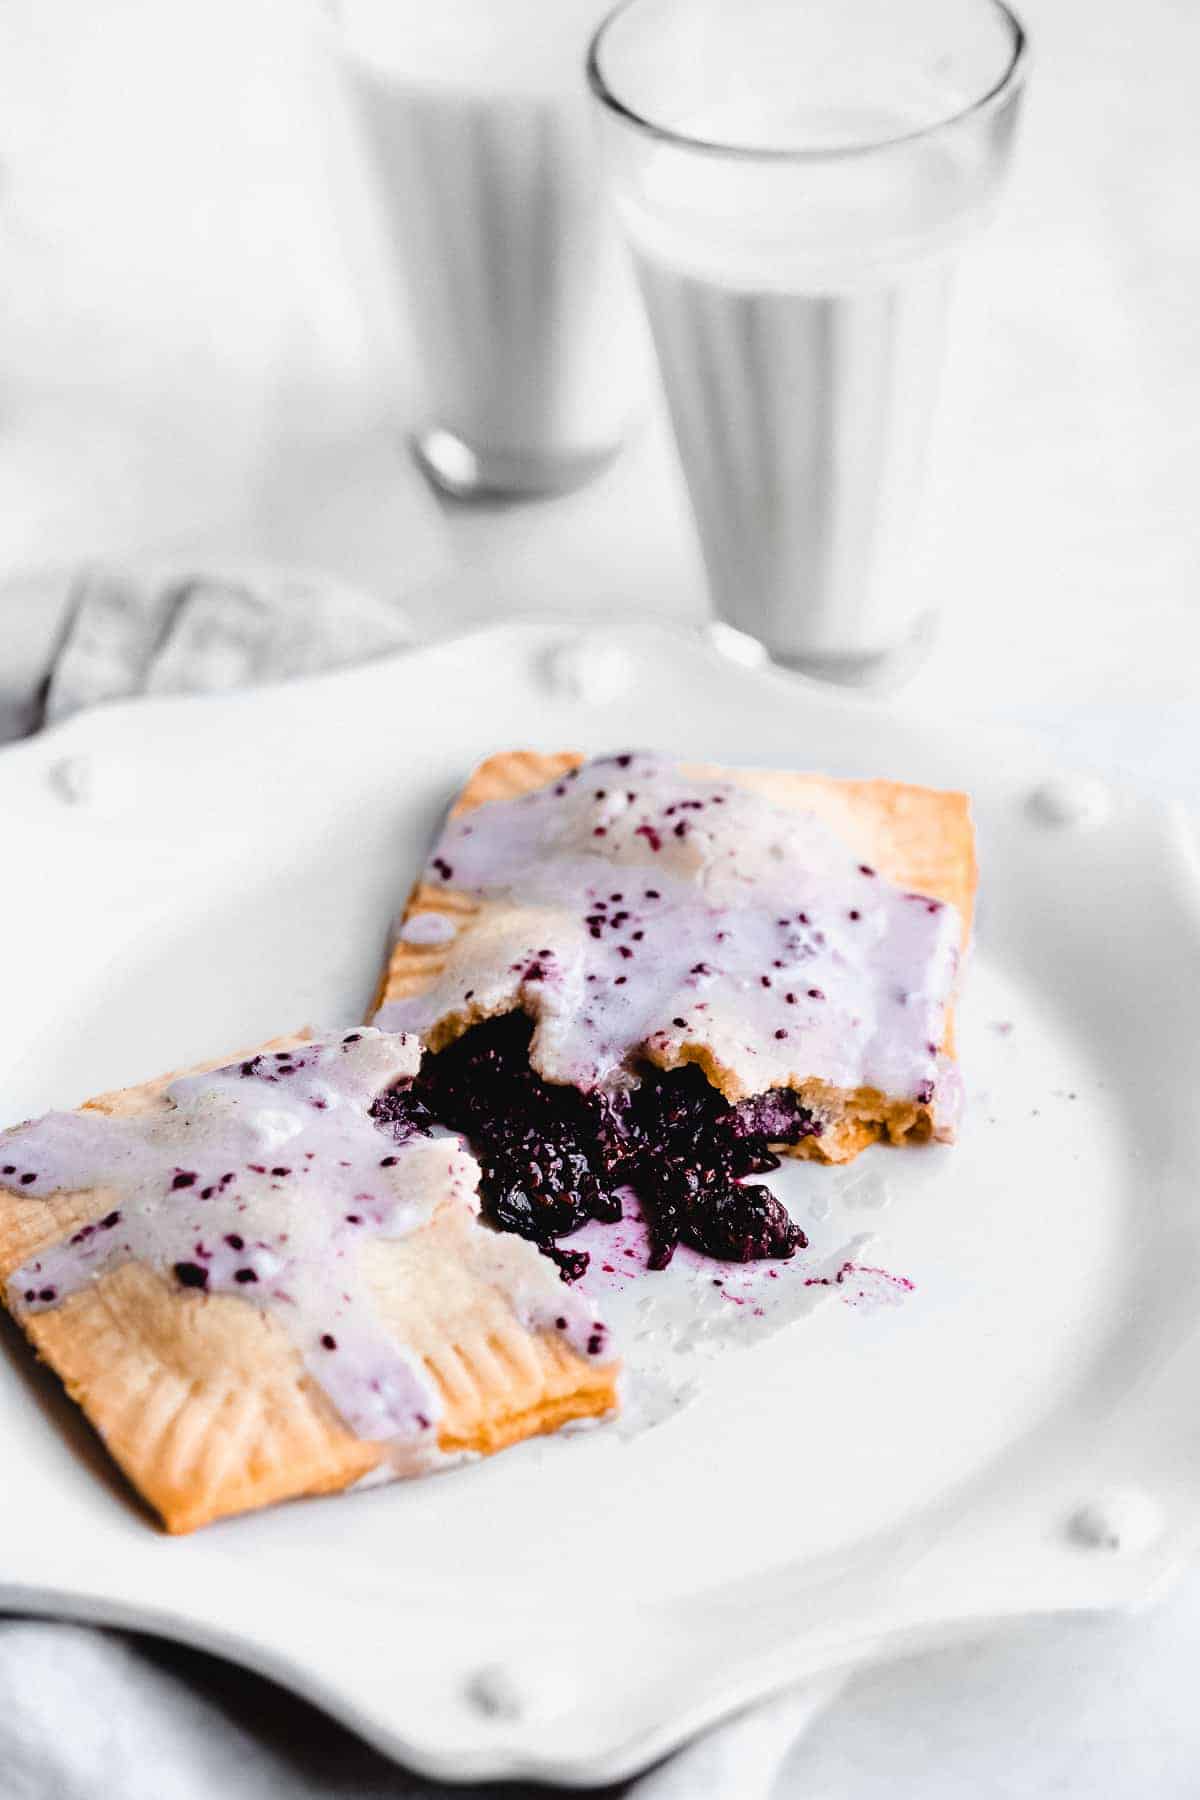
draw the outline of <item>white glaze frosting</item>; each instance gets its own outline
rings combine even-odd
[[[537,1019],[531,1061],[545,1078],[587,1086],[624,1081],[640,1055],[669,1067],[703,1049],[722,1072],[730,1098],[816,1079],[844,1091],[865,1087],[934,1107],[940,1123],[950,1123],[958,1101],[953,1067],[939,1053],[957,970],[962,922],[952,905],[891,885],[813,814],[781,808],[730,781],[693,779],[662,759],[639,753],[600,759],[530,795],[485,805],[449,821],[427,865],[426,880],[480,897],[481,911],[455,944],[441,977],[423,994],[384,1004],[376,1018],[385,1027],[427,1033],[445,1017],[493,1014],[520,1004]]]
[[[16,1270],[8,1284],[8,1302],[14,1313],[45,1311],[122,1262],[137,1259],[197,1293],[231,1294],[268,1310],[283,1324],[306,1364],[348,1425],[364,1438],[408,1444],[435,1441],[442,1400],[432,1380],[380,1315],[369,1277],[369,1244],[406,1237],[448,1205],[478,1215],[478,1166],[459,1138],[445,1132],[396,1140],[369,1112],[379,1093],[416,1073],[421,1055],[417,1040],[362,1027],[170,1083],[162,1110],[119,1117],[94,1111],[55,1113],[0,1134],[0,1184],[25,1200],[96,1188],[110,1196],[106,1212]],[[525,1329],[559,1331],[580,1353],[607,1358],[611,1351],[592,1302],[560,1281],[556,1270],[532,1245],[479,1224],[475,1267],[505,1295]]]
[[[448,942],[455,937],[455,925],[444,914],[433,911],[423,911],[412,914],[400,923],[396,932],[396,940],[419,946],[437,946]]]

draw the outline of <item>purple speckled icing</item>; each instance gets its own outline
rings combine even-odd
[[[15,1271],[8,1284],[8,1302],[14,1313],[44,1311],[131,1258],[158,1269],[187,1290],[237,1296],[267,1309],[284,1325],[309,1370],[354,1432],[373,1441],[435,1441],[442,1400],[433,1382],[381,1318],[368,1278],[362,1249],[373,1239],[402,1239],[449,1203],[477,1212],[477,1165],[456,1135],[435,1132],[398,1140],[369,1110],[382,1091],[415,1074],[421,1056],[417,1041],[363,1027],[175,1081],[167,1089],[168,1108],[124,1117],[92,1112],[57,1112],[0,1134],[0,1185],[28,1201],[57,1192],[102,1188],[112,1195],[105,1212]],[[558,1329],[584,1355],[603,1333],[590,1302],[565,1288],[535,1249],[478,1226],[497,1250],[491,1265],[528,1329]]]
[[[543,1077],[587,1087],[624,1081],[640,1054],[670,1066],[688,1044],[704,1044],[746,1095],[814,1077],[842,1089],[869,1087],[934,1106],[938,1128],[952,1127],[958,1094],[952,1066],[938,1054],[959,960],[961,920],[953,906],[889,883],[814,815],[779,808],[758,793],[728,782],[690,778],[669,762],[640,752],[597,759],[535,794],[484,806],[449,821],[428,863],[426,879],[479,896],[485,904],[474,929],[464,935],[436,986],[417,996],[383,1005],[376,1020],[388,1028],[426,1032],[444,1016],[521,1005],[537,1019],[530,1060]]]

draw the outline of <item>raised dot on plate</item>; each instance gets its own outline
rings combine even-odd
[[[1164,1523],[1161,1508],[1150,1496],[1133,1489],[1105,1494],[1079,1507],[1068,1522],[1068,1533],[1076,1543],[1087,1548],[1102,1549],[1115,1553],[1136,1553],[1149,1547],[1161,1535]]]
[[[600,633],[586,633],[565,641],[553,647],[547,655],[543,672],[546,684],[556,693],[566,698],[597,705],[618,698],[629,690],[634,680],[634,665],[629,651],[620,641]]]
[[[500,1719],[516,1719],[526,1711],[526,1698],[521,1685],[512,1672],[501,1665],[488,1665],[474,1672],[467,1683],[466,1694],[473,1709],[489,1717]]]
[[[729,661],[746,668],[755,669],[765,668],[769,661],[768,651],[760,641],[720,621],[714,621],[706,627],[706,634],[714,649]]]
[[[1059,827],[1084,828],[1099,824],[1108,814],[1111,802],[1108,790],[1101,781],[1085,776],[1064,776],[1050,779],[1033,790],[1028,799],[1028,809],[1039,823]]]
[[[60,759],[49,768],[49,779],[59,798],[69,805],[89,805],[96,798],[96,773],[94,760],[88,756],[78,755]]]
[[[499,1722],[542,1718],[566,1710],[577,1696],[569,1675],[559,1668],[547,1666],[521,1672],[499,1663],[482,1666],[468,1678],[464,1689],[465,1697],[473,1710],[485,1717]]]

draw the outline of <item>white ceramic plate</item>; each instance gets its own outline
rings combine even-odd
[[[151,1529],[80,1420],[7,1326],[0,1342],[0,1604],[142,1627],[223,1651],[315,1698],[395,1757],[451,1778],[528,1774],[582,1783],[614,1778],[665,1751],[702,1723],[790,1678],[997,1615],[1133,1601],[1187,1556],[1200,1520],[1200,1206],[1197,870],[1178,819],[1067,783],[1034,808],[1029,795],[1055,774],[1032,747],[729,666],[697,641],[646,628],[578,646],[563,628],[512,626],[330,678],[249,696],[141,704],[94,713],[0,755],[2,1115],[15,1119],[309,1022],[360,1018],[393,913],[446,800],[475,756],[501,746],[652,746],[718,759],[891,776],[971,789],[978,814],[985,885],[961,1031],[971,1111],[956,1149],[867,1155],[893,1196],[885,1213],[864,1217],[853,1183],[801,1165],[778,1178],[802,1220],[831,1204],[826,1230],[881,1231],[885,1264],[915,1283],[900,1307],[823,1306],[795,1325],[718,1362],[699,1400],[655,1429],[629,1439],[611,1428],[540,1442],[434,1480],[282,1508],[172,1542]]]

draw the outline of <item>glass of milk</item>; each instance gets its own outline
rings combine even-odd
[[[632,270],[605,194],[584,69],[588,41],[605,9],[600,0],[338,0],[334,8],[346,68],[375,173],[400,289],[418,356],[424,413],[413,444],[427,472],[441,487],[460,496],[549,494],[586,480],[614,455],[646,391],[649,359]]]
[[[890,672],[928,638],[930,619],[911,556],[946,336],[947,302],[959,249],[988,213],[1007,164],[1025,78],[1025,34],[1001,0],[626,0],[599,29],[589,56],[590,83],[600,104],[614,194],[634,251],[705,559],[714,610],[726,644],[832,680],[865,681]]]

